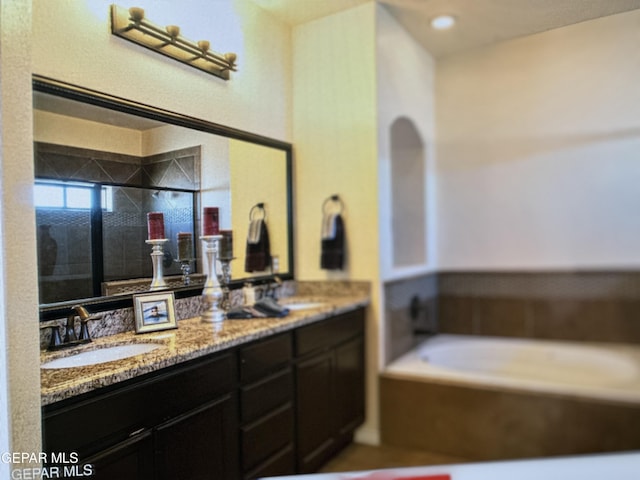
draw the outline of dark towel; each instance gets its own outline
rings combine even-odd
[[[265,318],[269,317],[274,318],[287,316],[289,313],[289,309],[279,304],[274,300],[268,297],[258,301],[252,306],[241,306],[232,308],[226,312],[227,319],[242,319]]]
[[[339,270],[343,269],[345,253],[345,232],[344,223],[341,215],[336,213],[326,214],[323,218],[321,248],[321,268],[329,270]]]
[[[285,306],[280,305],[273,298],[267,297],[260,300],[254,304],[253,308],[264,314],[268,317],[283,317],[289,315],[289,309]]]
[[[245,262],[245,272],[261,272],[267,270],[271,265],[271,260],[269,236],[267,227],[264,219],[251,220],[248,235]]]

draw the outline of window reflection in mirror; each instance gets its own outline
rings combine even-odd
[[[177,261],[177,235],[181,232],[190,232],[194,240],[195,224],[195,192],[150,189],[134,187],[103,185],[92,183],[37,180],[34,189],[34,198],[36,209],[40,303],[51,303],[96,296],[118,291],[114,285],[108,291],[104,282],[149,278],[153,274],[149,254],[151,249],[145,242],[148,234],[146,213],[150,211],[163,211],[165,232],[168,241],[164,249],[165,254],[163,268],[165,276],[181,275],[180,266]],[[137,285],[127,285],[125,292],[142,291],[147,290],[147,285],[143,282]]]
[[[93,184],[56,182],[35,182],[34,197],[36,210],[39,284],[40,303],[49,303],[94,296],[93,262],[92,257],[91,234],[92,229],[91,225],[93,205]]]

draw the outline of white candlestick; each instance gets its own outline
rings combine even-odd
[[[216,270],[218,242],[222,237],[222,235],[206,235],[199,238],[205,243],[204,252],[208,268],[207,273],[207,279],[204,286],[203,293],[203,297],[206,303],[206,310],[202,313],[201,318],[202,322],[211,323],[221,322],[225,319],[225,315],[219,304],[224,296],[217,276]]]
[[[168,242],[168,239],[154,239],[152,240],[146,240],[146,244],[152,245],[152,250],[151,255],[153,270],[153,277],[150,290],[157,290],[166,288],[166,284],[163,275],[163,262],[164,256],[163,247],[164,243]]]

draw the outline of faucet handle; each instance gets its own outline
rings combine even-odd
[[[60,347],[63,343],[61,338],[58,324],[54,325],[50,325],[39,328],[42,330],[51,329],[51,337],[48,348],[51,350]]]
[[[72,314],[67,317],[67,323],[66,321],[64,343],[76,342],[77,338],[75,330],[75,323],[76,315]]]

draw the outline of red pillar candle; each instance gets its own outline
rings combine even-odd
[[[218,207],[205,207],[203,213],[203,236],[218,235],[219,233],[219,224]]]
[[[161,239],[165,238],[163,212],[151,212],[147,214],[148,226],[148,237],[150,240]]]
[[[182,261],[187,260],[193,259],[193,245],[192,234],[188,232],[180,232],[177,234],[178,252],[178,259]]]
[[[222,259],[233,259],[233,239],[231,230],[221,230],[220,233],[222,237],[219,244],[219,257]]]

